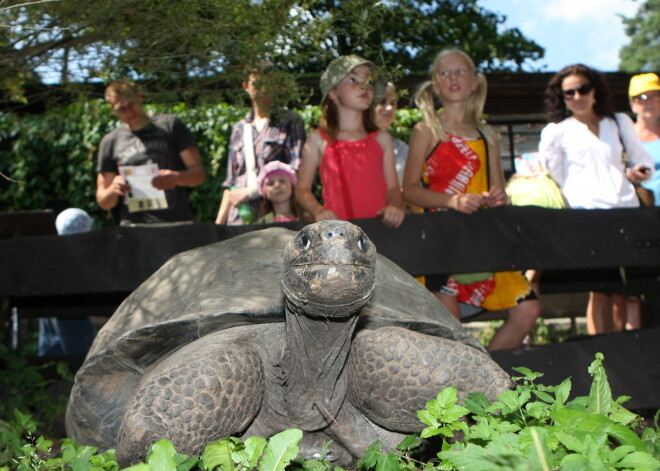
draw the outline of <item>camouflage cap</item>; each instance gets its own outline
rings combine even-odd
[[[362,65],[369,65],[372,69],[377,70],[377,66],[372,62],[356,55],[348,55],[346,56],[341,56],[333,60],[327,67],[323,73],[320,80],[320,86],[322,94],[321,104],[323,104],[327,96],[328,92],[338,85],[353,69]]]

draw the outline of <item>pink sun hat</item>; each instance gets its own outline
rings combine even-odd
[[[260,195],[265,196],[265,188],[270,176],[281,175],[287,178],[294,187],[297,182],[296,174],[291,166],[283,162],[275,160],[268,163],[260,170],[257,181]]]

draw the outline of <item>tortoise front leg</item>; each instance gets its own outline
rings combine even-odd
[[[254,418],[260,407],[264,390],[262,365],[259,356],[253,349],[235,344],[219,346],[213,342],[214,334],[187,345],[157,365],[146,375],[129,404],[118,435],[117,456],[122,465],[143,461],[149,446],[164,437],[170,439],[179,453],[193,455],[201,454],[205,445],[215,440],[241,432]]]
[[[352,403],[369,418],[386,429],[409,433],[422,431],[423,425],[416,415],[417,411],[425,408],[426,402],[436,397],[438,392],[449,386],[456,386],[460,399],[472,392],[482,392],[492,400],[499,394],[511,387],[511,379],[488,355],[462,343],[443,338],[423,334],[396,327],[386,327],[371,331],[362,331],[355,339],[348,361],[348,396]]]

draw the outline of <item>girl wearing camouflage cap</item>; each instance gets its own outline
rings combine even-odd
[[[322,108],[320,128],[312,133],[305,144],[295,193],[299,203],[316,221],[327,219],[341,219],[348,220],[380,216],[387,227],[399,227],[404,219],[404,202],[400,190],[395,168],[392,136],[386,131],[380,131],[375,121],[373,108],[374,92],[374,74],[376,67],[373,63],[355,55],[338,57],[330,63],[321,78]],[[321,182],[323,205],[318,201],[312,192],[312,185],[318,168]]]

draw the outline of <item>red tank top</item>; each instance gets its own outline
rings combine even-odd
[[[385,181],[383,169],[383,150],[376,138],[378,131],[369,134],[365,139],[354,141],[335,140],[331,142],[323,132],[319,131],[322,138],[326,141],[326,145],[320,166],[320,175],[324,207],[333,211],[342,219],[346,220],[377,217],[377,211],[386,206],[387,185]]]

